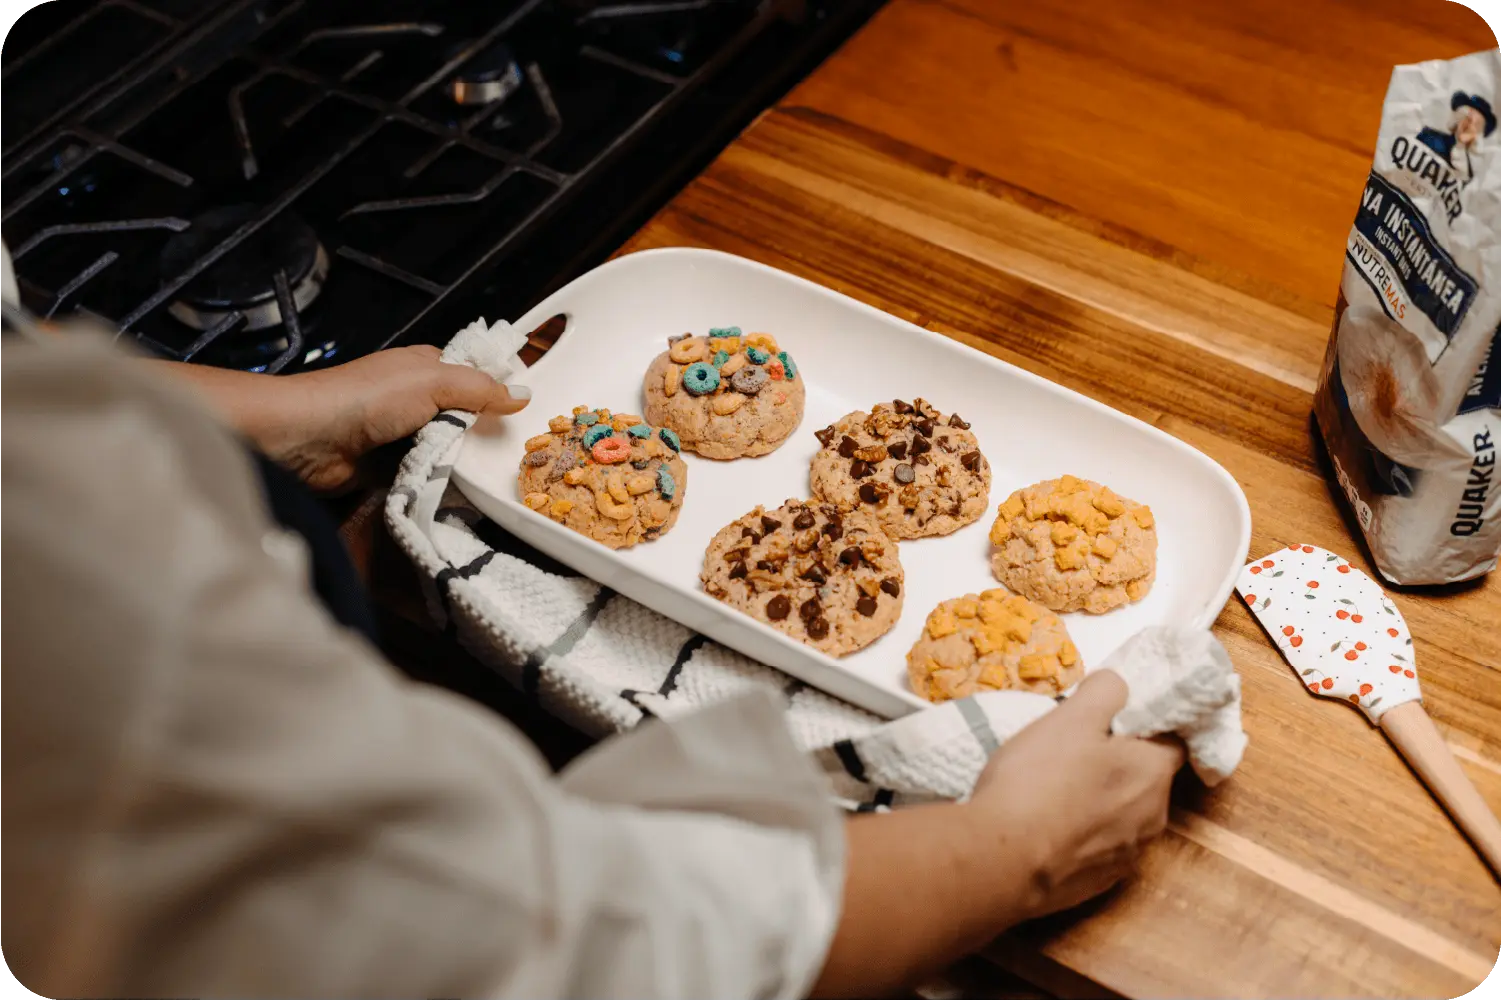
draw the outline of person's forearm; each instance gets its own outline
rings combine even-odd
[[[817,996],[873,996],[904,985],[981,946],[1004,929],[1026,917],[1033,895],[1031,853],[1016,836],[989,827],[966,805],[946,804],[913,808],[889,814],[854,817],[847,822],[847,862],[841,919],[814,992]]]
[[[296,399],[301,395],[293,377],[284,378],[179,362],[150,359],[142,362],[161,376],[186,387],[227,424],[250,440],[265,453],[273,456],[289,447],[300,426],[302,415]]]

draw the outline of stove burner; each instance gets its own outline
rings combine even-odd
[[[172,316],[193,329],[207,332],[229,324],[236,312],[245,319],[243,330],[256,331],[284,324],[288,305],[294,314],[306,309],[319,295],[329,268],[329,258],[312,228],[290,212],[283,212],[239,243],[184,286],[168,309]],[[256,214],[257,206],[244,204],[210,210],[194,218],[190,227],[169,240],[159,260],[164,279],[179,275]]]
[[[467,62],[450,85],[450,94],[457,104],[467,106],[494,104],[506,100],[521,86],[523,78],[522,71],[509,47],[503,43],[497,42],[479,52]]]

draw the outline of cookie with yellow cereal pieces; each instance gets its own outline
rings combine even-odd
[[[614,550],[659,537],[675,524],[686,492],[687,468],[679,453],[681,445],[674,431],[649,425],[637,416],[578,406],[571,415],[560,415],[550,420],[547,431],[527,440],[518,478],[518,493],[525,506]]]
[[[1098,483],[1067,475],[1017,490],[1001,504],[990,534],[993,573],[1007,588],[1056,612],[1084,611],[1100,614],[1146,596],[1155,577],[1157,541],[1154,517],[1147,506],[1122,497]]]
[[[941,602],[929,615],[921,635],[906,657],[912,690],[929,701],[938,702],[963,698],[981,691],[1018,690],[1055,697],[1083,678],[1085,667],[1059,616],[1026,599],[998,588]]]
[[[806,392],[803,379],[793,358],[767,333],[744,334],[739,327],[711,328],[707,336],[687,334],[669,339],[668,349],[653,360],[643,379],[646,419],[677,432],[684,448],[708,458],[724,460],[766,455],[784,443],[802,420]]]

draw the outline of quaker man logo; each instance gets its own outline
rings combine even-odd
[[[1490,136],[1497,126],[1497,118],[1490,104],[1484,97],[1457,91],[1451,97],[1451,114],[1447,131],[1425,126],[1417,133],[1416,139],[1439,155],[1447,165],[1467,181],[1474,177],[1469,151],[1478,140]]]

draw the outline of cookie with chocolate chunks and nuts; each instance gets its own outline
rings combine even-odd
[[[921,635],[906,657],[910,684],[916,693],[934,703],[963,698],[982,691],[1020,690],[1054,697],[1079,681],[1085,673],[1084,665],[1059,616],[1024,598],[998,588],[941,602],[929,615]]]
[[[1007,588],[1059,613],[1081,610],[1100,614],[1146,596],[1155,577],[1157,539],[1154,519],[1149,507],[1119,496],[1099,483],[1067,475],[1018,490],[1001,504],[990,534],[992,572]]]
[[[843,656],[867,646],[891,629],[900,617],[904,593],[904,578],[896,543],[885,534],[873,517],[863,511],[842,511],[834,505],[815,501],[790,500],[772,511],[759,507],[718,532],[708,547],[700,577],[706,593],[796,639],[832,656]]]
[[[988,504],[991,470],[968,424],[958,414],[946,415],[921,398],[911,402],[900,400],[875,405],[869,413],[855,411],[816,433],[821,446],[811,462],[810,479],[813,493],[819,498],[872,513],[894,539],[947,535],[980,518]]]
[[[684,448],[710,459],[726,459],[766,455],[785,442],[801,421],[806,392],[797,364],[769,333],[743,334],[739,327],[711,328],[707,336],[687,334],[669,339],[668,349],[651,362],[643,381],[647,420],[679,433]]]
[[[686,492],[687,470],[676,434],[668,429],[651,426],[636,416],[579,406],[569,415],[554,416],[545,432],[527,440],[518,478],[518,493],[525,506],[611,548],[624,548],[659,537],[675,524]]]

